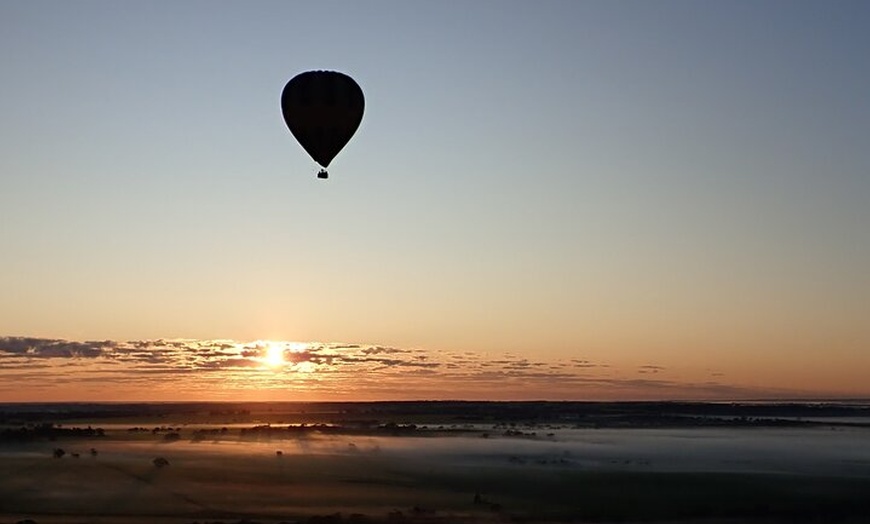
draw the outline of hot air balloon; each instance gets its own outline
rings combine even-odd
[[[335,157],[349,141],[361,123],[364,109],[364,98],[362,90],[352,78],[342,73],[333,71],[307,71],[299,74],[291,79],[284,87],[281,98],[281,106],[284,119],[290,131],[303,148],[322,168],[318,174],[318,178],[328,178],[326,168]]]

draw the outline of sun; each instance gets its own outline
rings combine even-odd
[[[269,343],[265,350],[265,354],[263,358],[263,362],[270,367],[279,367],[285,364],[284,352],[284,348],[281,344]]]

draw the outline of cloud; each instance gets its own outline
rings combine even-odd
[[[377,354],[390,354],[403,353],[407,353],[411,350],[404,349],[400,349],[391,347],[375,346],[360,349],[362,353],[366,355]],[[350,348],[354,346],[346,346]],[[360,348],[357,345],[356,348]]]
[[[112,349],[112,342],[76,342],[54,339],[46,339],[23,337],[1,337],[0,342],[0,352],[16,355],[22,355],[32,358],[95,358],[103,355],[105,351]]]
[[[231,395],[234,390],[278,391],[289,396],[320,393],[349,398],[352,393],[362,399],[375,397],[408,399],[437,397],[491,399],[544,398],[574,400],[601,398],[745,398],[761,396],[761,392],[714,381],[692,383],[651,378],[667,369],[654,363],[636,367],[635,372],[650,378],[611,376],[609,365],[580,358],[551,361],[503,354],[492,357],[468,352],[432,351],[375,345],[312,342],[304,343],[269,341],[239,342],[227,340],[195,340],[73,341],[27,337],[0,337],[0,391],[14,391],[13,385],[26,382],[36,391],[50,391],[53,387],[101,384],[138,393],[139,399],[160,392],[166,397]],[[276,345],[284,351],[285,365],[264,365],[265,352]],[[766,390],[767,395],[784,394],[780,391]]]
[[[591,361],[587,360],[575,359],[570,360],[574,367],[579,368],[590,368],[599,367],[599,364],[593,363]]]

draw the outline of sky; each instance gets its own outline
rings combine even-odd
[[[812,398],[870,397],[870,60],[870,3],[859,1],[496,1],[146,2],[3,0],[0,14],[0,401],[115,400],[550,399],[554,400]],[[328,181],[285,127],[279,104],[284,83],[300,72],[317,69],[342,71],[357,80],[367,98],[362,126],[330,166]]]

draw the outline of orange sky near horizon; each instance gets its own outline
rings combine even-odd
[[[741,360],[716,368],[693,364],[662,365],[645,362],[612,362],[581,359],[531,359],[513,354],[460,353],[368,345],[258,341],[252,342],[179,340],[78,342],[53,339],[0,337],[0,365],[4,370],[4,380],[0,384],[0,402],[72,401],[344,401],[407,400],[699,400],[717,401],[858,398],[870,398],[861,368],[847,373],[821,363],[784,367],[772,359]]]

